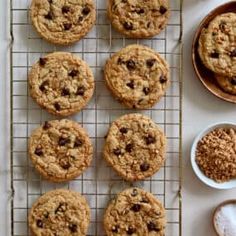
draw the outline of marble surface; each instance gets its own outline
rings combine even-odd
[[[0,235],[6,236],[10,235],[10,199],[10,185],[9,166],[10,156],[9,149],[10,145],[9,126],[10,119],[9,114],[10,110],[9,97],[10,91],[9,87],[10,83],[9,70],[9,66],[7,62],[9,58],[8,56],[9,42],[9,21],[8,23],[9,16],[9,12],[6,10],[9,9],[8,5],[10,1],[8,0],[1,0],[0,3],[0,66],[0,127],[0,182],[1,180],[0,189],[0,218],[1,216],[0,225]]]

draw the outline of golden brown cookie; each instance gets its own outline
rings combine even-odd
[[[84,36],[90,31],[92,27],[95,23],[96,17],[95,6],[93,0],[36,0],[32,0],[30,11],[31,19],[34,26],[37,31],[43,38],[52,43],[57,44],[65,45],[73,43],[80,40]]]
[[[142,180],[151,176],[159,170],[164,163],[165,159],[166,141],[165,135],[151,119],[141,114],[134,113],[122,116],[113,122],[108,133],[103,151],[104,157],[108,163],[112,166],[115,171],[126,180],[131,181]]]
[[[40,58],[38,62],[34,64],[29,74],[29,82],[30,94],[35,101],[43,108],[54,115],[63,116],[68,116],[78,112],[87,105],[93,94],[94,90],[94,78],[91,70],[87,64],[84,61],[70,53],[62,52],[55,52]]]
[[[168,0],[145,0],[147,1],[139,0],[108,0],[108,6],[107,10],[109,19],[110,19],[111,23],[115,29],[129,37],[136,38],[146,38],[151,37],[158,34],[162,30],[164,29],[167,23],[170,16],[170,12]]]
[[[223,89],[226,92],[231,94],[236,95],[236,77],[227,77],[219,75],[215,75],[216,81],[217,79],[218,84],[222,90]]]
[[[50,236],[54,235],[61,236],[85,236],[89,225],[90,219],[90,210],[88,204],[86,200],[83,196],[76,192],[68,190],[63,189],[51,190],[53,191],[48,192],[39,198],[33,205],[31,209],[29,214],[28,221],[29,227],[34,236]]]
[[[152,107],[165,93],[170,83],[170,78],[169,67],[166,61],[155,51],[148,47],[134,44],[135,45],[129,45],[113,55],[106,63],[104,73],[105,80],[108,87],[117,100],[118,100],[125,105],[130,108],[144,109]]]
[[[198,50],[201,60],[206,67],[217,74],[229,77],[236,76],[236,46],[235,42],[236,34],[235,27],[236,17],[236,13],[225,13],[217,16],[208,24],[207,28],[203,28],[199,39],[199,43]]]
[[[152,194],[142,189],[138,188],[129,188],[119,193],[115,199],[111,201],[111,202],[107,208],[104,217],[104,226],[107,236],[115,236],[119,235],[126,236],[130,235],[141,236],[164,236],[165,234],[166,219],[165,218],[165,210],[163,206],[159,200],[155,198]]]
[[[93,153],[93,149],[92,144],[87,133],[77,122],[70,120],[63,119],[65,120],[57,120],[47,121],[33,132],[29,140],[29,155],[36,170],[46,179],[55,182],[62,182],[71,180],[78,176],[87,169],[91,162]]]

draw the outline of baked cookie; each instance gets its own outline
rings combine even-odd
[[[29,155],[31,159],[33,164],[38,172],[46,179],[55,182],[62,182],[67,181],[73,179],[81,174],[90,164],[92,159],[93,151],[92,145],[87,133],[78,123],[73,121],[64,119],[65,120],[57,120],[47,121],[40,127],[35,130],[32,134],[29,140]]]
[[[50,42],[55,44],[66,45],[73,43],[80,40],[84,36],[89,32],[95,23],[96,18],[96,14],[95,7],[93,0],[32,0],[30,11],[31,19],[34,26],[38,33],[45,39]]]
[[[200,36],[199,41],[198,51],[201,59],[204,65],[209,69],[217,74],[229,77],[236,76],[236,46],[235,42],[236,38],[236,33],[235,29],[236,25],[236,13],[226,13],[220,15],[216,17],[209,23],[208,27],[203,29]]]
[[[33,205],[31,209],[29,214],[28,221],[29,227],[34,236],[49,236],[53,235],[60,236],[85,236],[89,225],[90,219],[90,210],[86,200],[83,196],[76,192],[68,190],[62,189],[59,189],[48,192],[39,198]]]
[[[138,188],[129,188],[119,193],[115,199],[111,201],[111,202],[107,208],[104,217],[104,226],[107,236],[115,236],[120,235],[124,236],[128,235],[145,236],[164,236],[165,227],[166,225],[165,210],[163,206],[159,200],[155,198],[152,194],[142,189]]]
[[[236,95],[236,77],[226,77],[218,75],[215,75],[217,81],[220,87],[226,92],[231,94]]]
[[[125,35],[132,38],[146,38],[151,37],[158,34],[162,30],[164,29],[167,24],[168,20],[170,16],[170,12],[168,0],[146,0],[145,2],[142,0],[108,0],[108,6],[107,10],[109,19],[110,19],[111,23],[116,30]]]
[[[60,52],[56,52],[47,55],[39,59],[39,60],[32,68],[29,74],[29,83],[30,93],[33,99],[43,108],[54,115],[63,116],[69,116],[79,111],[87,105],[93,94],[94,90],[94,78],[90,68],[84,61],[76,57],[70,53]]]
[[[126,180],[131,181],[142,180],[153,175],[156,171],[157,172],[164,163],[165,159],[166,139],[164,134],[152,120],[144,115],[135,113],[122,116],[112,123],[107,136],[103,152],[105,160],[112,166],[116,172]]]
[[[165,93],[170,83],[169,67],[167,63],[159,54],[148,47],[140,45],[129,45],[113,55],[106,63],[104,73],[105,80],[108,87],[111,91],[115,98],[125,105],[130,108],[144,109],[152,107]]]

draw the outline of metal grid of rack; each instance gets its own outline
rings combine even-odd
[[[12,235],[16,236],[31,235],[27,226],[27,215],[33,201],[48,190],[59,188],[69,188],[82,193],[87,199],[91,208],[92,217],[88,233],[89,236],[104,235],[102,227],[102,218],[104,209],[111,198],[121,190],[130,185],[119,178],[103,160],[101,154],[104,138],[111,122],[123,114],[137,112],[133,110],[125,108],[112,98],[103,81],[102,71],[105,60],[112,54],[128,44],[137,43],[149,46],[156,50],[169,62],[171,70],[171,86],[162,100],[151,109],[138,111],[149,116],[163,128],[168,139],[167,160],[159,172],[149,179],[134,184],[151,192],[162,201],[166,209],[167,217],[167,223],[166,236],[181,236],[181,143],[182,139],[181,128],[182,107],[181,103],[182,91],[182,0],[171,1],[171,18],[165,30],[159,35],[151,39],[140,40],[128,39],[113,30],[106,17],[106,0],[96,0],[97,12],[97,22],[94,28],[84,39],[72,46],[66,47],[53,46],[40,38],[32,27],[30,22],[28,8],[31,0],[11,0],[11,33],[12,37],[11,56],[11,180],[12,194],[11,211]],[[92,165],[82,176],[68,183],[58,184],[52,184],[42,179],[35,171],[28,158],[27,143],[32,130],[47,120],[55,118],[39,108],[32,100],[28,93],[27,76],[31,66],[40,56],[53,51],[70,51],[88,62],[94,73],[96,81],[96,89],[92,100],[84,110],[71,118],[79,122],[87,129],[94,145],[95,153]]]

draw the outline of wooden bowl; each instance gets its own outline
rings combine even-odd
[[[236,1],[231,1],[218,7],[212,11],[203,19],[198,28],[196,32],[193,40],[192,49],[192,60],[193,66],[198,77],[205,87],[212,93],[218,97],[224,100],[229,102],[236,103],[236,95],[233,95],[225,92],[219,87],[215,78],[214,77],[214,73],[205,67],[201,61],[201,60],[198,53],[198,42],[202,29],[208,25],[210,21],[218,15],[221,14],[229,12],[235,12],[236,14]]]
[[[214,229],[218,236],[222,236],[224,235],[220,234],[219,230],[216,224],[215,219],[216,215],[221,208],[222,207],[229,204],[236,204],[236,199],[230,199],[232,200],[227,200],[218,205],[214,211],[212,221],[213,221],[213,225]]]

